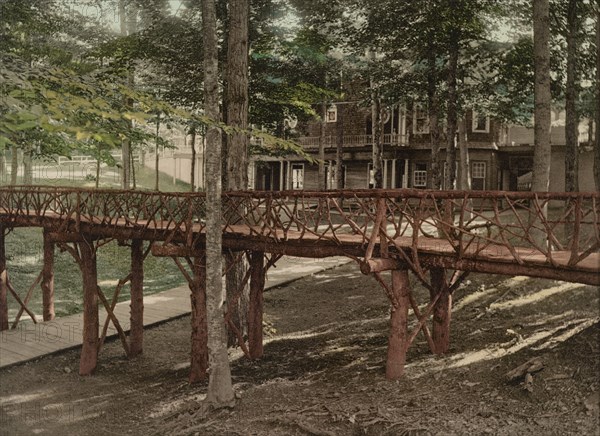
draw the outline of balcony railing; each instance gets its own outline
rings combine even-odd
[[[344,135],[342,138],[342,145],[345,147],[364,147],[373,143],[373,135]],[[382,137],[382,143],[385,144],[397,146],[404,146],[408,145],[408,140],[407,135],[391,134],[384,134]],[[303,137],[292,139],[296,142],[308,150],[313,149],[318,149],[320,139],[319,135],[314,137]],[[325,148],[332,148],[337,146],[338,142],[338,136],[324,136],[324,142]]]

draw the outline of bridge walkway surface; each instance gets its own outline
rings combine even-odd
[[[38,359],[44,356],[82,346],[82,336],[83,314],[78,314],[56,318],[50,321],[43,321],[36,324],[26,322],[19,324],[16,329],[0,331],[0,368]],[[188,286],[182,286],[144,297],[144,327],[156,325],[190,314],[190,290]],[[343,257],[333,257],[322,259],[295,258],[286,256],[279,261],[276,269],[269,272],[265,285],[265,290],[282,286],[302,278],[348,263],[350,259]],[[129,301],[116,303],[114,313],[118,319],[122,320],[121,325],[125,332],[129,332]],[[118,335],[117,330],[109,324],[107,338],[115,339]],[[100,320],[106,320],[106,310],[99,308]]]

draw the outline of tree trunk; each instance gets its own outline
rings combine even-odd
[[[455,188],[456,178],[456,141],[457,119],[457,77],[459,50],[459,31],[454,24],[450,30],[450,36],[448,70],[447,82],[448,92],[447,135],[446,164],[445,189],[452,190]],[[449,7],[452,11],[458,7],[456,0],[449,0]]]
[[[8,317],[8,275],[6,261],[5,238],[5,229],[0,224],[0,331],[4,330],[8,330],[9,326]]]
[[[532,182],[532,191],[547,192],[549,189],[551,153],[550,134],[551,123],[550,56],[549,41],[550,37],[549,26],[549,0],[533,0],[534,53],[535,79],[534,96],[535,114],[534,139],[534,156]]]
[[[191,133],[190,143],[191,147],[191,171],[190,176],[191,192],[195,192],[196,190],[196,147],[195,149],[196,141],[196,128],[192,126]]]
[[[576,106],[578,96],[577,83],[578,82],[577,63],[578,41],[577,34],[580,25],[578,15],[577,5],[580,0],[569,0],[567,16],[567,68],[566,91],[566,100],[565,104],[566,114],[566,122],[565,129],[566,141],[565,164],[565,191],[569,192],[578,191],[578,132],[579,118]]]
[[[227,124],[236,128],[246,130],[248,126],[248,108],[249,104],[248,89],[248,37],[249,5],[248,0],[229,0],[229,13],[227,53],[227,94],[226,103]],[[248,150],[249,138],[246,132],[237,131],[227,136],[227,190],[232,191],[248,190]],[[235,253],[229,253],[226,258],[228,267],[227,282],[227,301],[233,301],[240,288],[249,266],[244,256],[235,262]],[[249,301],[249,286],[244,286],[236,305],[228,305],[228,310],[233,311],[230,318],[240,332],[244,335],[247,331],[247,325]],[[237,337],[230,332],[228,341],[231,346],[237,342]]]
[[[155,191],[159,191],[159,141],[160,119],[160,113],[158,113],[156,122],[155,143],[155,188],[154,186]]]
[[[32,185],[33,181],[32,155],[32,151],[28,148],[23,151],[23,185]]]
[[[6,160],[5,153],[4,149],[0,149],[0,185],[2,185],[4,181],[6,174]]]
[[[11,185],[16,185],[17,183],[18,167],[18,150],[19,150],[16,146],[12,146],[11,153]]]
[[[136,187],[136,179],[135,160],[133,150],[132,151],[130,147],[130,161],[131,177],[132,187],[135,191]]]
[[[121,36],[133,35],[137,29],[137,9],[134,3],[123,0],[119,0],[119,8],[120,30]],[[131,170],[130,161],[131,157],[131,141],[129,137],[122,140],[122,189],[130,189]],[[131,90],[134,86],[134,69],[133,65],[129,65],[127,71],[127,85]],[[129,111],[133,108],[133,103],[132,99],[125,97],[124,104]],[[125,121],[130,130],[133,125],[132,121]]]
[[[463,117],[458,124],[458,137],[459,149],[458,188],[461,190],[470,190],[471,188],[470,163],[468,147],[468,142],[466,121],[466,117]]]
[[[321,120],[319,141],[318,158],[318,188],[321,192],[326,189],[325,170],[325,140],[326,126],[327,108],[327,104],[324,100],[321,104]]]
[[[437,93],[437,84],[436,61],[434,48],[430,46],[428,60],[428,105],[429,127],[431,146],[431,180],[430,185],[432,189],[439,190],[442,186],[442,176],[440,168],[440,138],[439,119],[438,115],[439,109],[439,103]]]
[[[248,25],[249,6],[248,0],[229,0],[229,25],[227,63],[227,125],[246,130],[248,126]],[[246,190],[248,183],[248,135],[244,132],[235,132],[228,136],[227,150],[228,190]]]
[[[600,8],[599,6],[596,16],[596,106],[595,111],[596,125],[596,129],[594,151],[594,175],[596,190],[600,192]]]
[[[336,189],[344,189],[343,159],[343,153],[344,131],[343,119],[344,115],[344,110],[343,106],[339,106],[337,113],[337,126],[336,157],[335,175],[336,179],[335,183]],[[339,202],[344,201],[340,197]]]
[[[210,375],[206,401],[216,407],[233,405],[234,399],[226,342],[227,338],[224,322],[224,302],[222,272],[221,194],[221,135],[217,126],[209,126],[207,130],[207,172],[212,176],[207,181],[206,242],[206,294],[209,360]],[[205,115],[213,121],[217,121],[219,117],[218,48],[215,0],[202,0],[202,26],[204,57],[204,93]]]
[[[382,118],[382,106],[378,90],[373,90],[372,95],[373,95],[372,112],[372,134],[373,138],[372,159],[372,165],[374,181],[374,188],[383,188],[383,173],[382,169],[383,165],[383,157],[382,134],[381,122]]]

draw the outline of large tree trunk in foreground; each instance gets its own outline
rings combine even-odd
[[[535,81],[534,93],[535,115],[534,138],[534,156],[532,182],[532,191],[548,192],[549,188],[549,182],[551,155],[550,132],[551,123],[550,56],[549,41],[550,37],[549,26],[549,0],[533,0],[534,51]]]
[[[227,124],[235,128],[246,130],[248,126],[248,23],[249,6],[248,0],[229,0],[229,27],[227,52]],[[248,145],[249,139],[247,133],[238,131],[227,136],[227,190],[236,191],[248,189]],[[226,256],[228,270],[227,279],[227,302],[235,300],[249,265],[244,256],[235,261],[235,253],[231,253]],[[247,330],[247,318],[249,299],[249,287],[245,286],[241,291],[241,295],[236,304],[227,306],[229,311],[233,311],[230,319],[243,336]],[[237,336],[230,331],[228,344],[232,345],[236,343]]]
[[[209,382],[206,401],[215,407],[230,406],[234,401],[227,347],[227,334],[224,322],[224,302],[222,272],[221,196],[221,134],[217,126],[209,126],[207,130],[207,172],[212,175],[207,181],[206,242],[206,297],[208,328],[209,370]],[[218,57],[218,45],[216,23],[215,0],[202,0],[202,12],[204,52],[204,90],[205,116],[214,121],[219,120]]]
[[[600,4],[596,16],[596,106],[595,110],[596,126],[596,130],[594,148],[594,175],[596,190],[600,192]]]
[[[457,95],[457,77],[459,50],[459,30],[452,24],[450,31],[450,36],[448,70],[447,84],[448,90],[447,136],[446,161],[445,189],[452,190],[455,188],[456,178],[456,141],[458,96]],[[449,0],[449,8],[453,9],[457,7],[456,0]]]
[[[577,33],[579,30],[578,10],[577,5],[580,0],[569,0],[567,18],[567,71],[566,94],[566,124],[565,129],[566,141],[565,164],[565,191],[570,192],[579,191],[578,180],[578,132],[579,118],[576,106],[578,95],[577,85],[578,81],[577,72],[577,62],[578,42]]]

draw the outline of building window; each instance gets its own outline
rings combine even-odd
[[[413,113],[413,134],[425,134],[429,133],[429,119],[428,114],[426,110],[420,106],[416,106]]]
[[[427,185],[427,164],[423,163],[415,163],[415,169],[413,175],[413,187],[420,188],[425,188]]]
[[[474,190],[484,190],[485,188],[486,166],[486,162],[475,162],[475,161],[471,163],[471,188]]]
[[[326,122],[328,123],[332,123],[337,122],[337,106],[335,105],[330,105],[327,109],[326,118]]]
[[[490,118],[487,116],[473,111],[472,128],[472,132],[489,133],[490,127]]]
[[[295,163],[291,165],[292,184],[291,188],[295,190],[299,190],[303,189],[304,171],[304,164]]]

